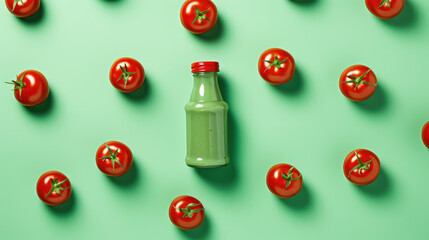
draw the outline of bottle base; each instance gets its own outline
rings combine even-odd
[[[187,166],[195,168],[217,168],[221,167],[226,166],[229,164],[229,157],[218,159],[209,158],[205,158],[203,159],[205,160],[200,160],[204,158],[201,157],[194,158],[192,157],[186,157],[185,160],[185,164],[186,162]]]
[[[226,164],[216,165],[199,165],[191,164],[187,164],[188,167],[197,168],[216,168],[228,166],[228,163],[224,163]]]

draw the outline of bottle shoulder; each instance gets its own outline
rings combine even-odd
[[[228,105],[225,101],[209,101],[205,102],[188,102],[185,106],[185,110],[202,111],[217,110],[221,109],[224,110],[228,110],[229,106]]]

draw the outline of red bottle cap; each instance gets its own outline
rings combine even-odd
[[[199,62],[195,62],[191,64],[192,73],[201,72],[219,72],[219,63],[215,61],[203,61]]]

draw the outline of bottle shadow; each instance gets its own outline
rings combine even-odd
[[[307,5],[314,4],[318,2],[318,0],[289,0],[292,2],[298,4]]]
[[[134,158],[133,163],[131,167],[127,173],[121,176],[117,177],[111,177],[106,175],[106,176],[111,182],[120,187],[123,189],[127,189],[134,188],[138,185],[140,176],[139,168],[135,157]]]
[[[205,239],[207,238],[210,231],[210,222],[209,218],[207,214],[206,213],[203,222],[202,221],[201,225],[194,229],[189,230],[185,230],[178,228],[177,228],[180,233],[190,239]]]
[[[101,0],[102,2],[111,3],[118,3],[123,1],[120,0]]]
[[[227,119],[228,141],[228,148],[230,159],[229,165],[224,167],[216,168],[205,169],[195,168],[195,172],[205,180],[210,183],[214,185],[225,187],[231,187],[235,185],[238,175],[237,168],[237,164],[239,160],[237,153],[239,144],[238,142],[239,132],[234,115],[234,103],[229,101],[230,100],[229,96],[230,88],[226,86],[228,81],[225,78],[224,74],[219,75],[219,87],[222,94],[224,100],[228,103],[230,107],[228,113]]]
[[[280,85],[274,85],[270,84],[272,88],[273,88],[278,91],[288,95],[296,95],[302,92],[302,90],[304,83],[302,75],[300,69],[296,67],[295,70],[293,77],[290,81],[284,84]]]
[[[416,25],[418,21],[418,15],[413,2],[411,1],[406,1],[403,9],[401,13],[395,17],[391,19],[387,20],[376,18],[380,21],[388,26],[399,28],[408,29],[410,29]]]
[[[382,168],[381,167],[379,175],[376,180],[372,183],[364,186],[361,186],[355,185],[356,188],[363,193],[369,196],[376,197],[384,197],[388,196],[391,192],[392,188],[391,187],[391,181],[389,176],[386,171]]]
[[[25,111],[29,112],[34,115],[46,115],[53,111],[52,110],[54,103],[54,94],[52,90],[53,89],[49,89],[49,94],[46,100],[40,104],[32,107],[22,106],[27,110]]]
[[[146,100],[150,97],[150,83],[149,79],[146,73],[145,78],[145,80],[143,84],[140,88],[135,91],[130,93],[126,93],[120,92],[125,98],[131,101],[136,103],[145,101]]]
[[[286,199],[275,197],[277,198],[286,206],[294,210],[306,210],[310,208],[313,203],[312,195],[311,194],[308,188],[305,183],[304,183],[301,190],[296,196],[289,198],[284,198]]]
[[[212,29],[205,33],[200,34],[196,34],[190,33],[192,34],[197,38],[207,41],[215,41],[220,39],[224,33],[224,26],[222,18],[221,18],[219,14],[218,17],[217,21],[215,25]]]
[[[372,96],[366,100],[365,100],[361,102],[357,102],[351,101],[353,105],[359,108],[360,109],[371,112],[382,112],[386,109],[388,102],[388,97],[382,85],[378,83],[377,86],[376,90]]]
[[[27,24],[32,25],[38,24],[42,22],[44,18],[45,14],[44,4],[41,0],[39,10],[34,14],[31,16],[24,18],[19,18],[22,22]]]
[[[64,203],[60,205],[54,206],[47,205],[45,204],[46,207],[49,211],[50,212],[58,216],[63,216],[65,217],[70,215],[75,211],[76,207],[76,192],[74,188],[72,188],[72,192],[69,199]]]

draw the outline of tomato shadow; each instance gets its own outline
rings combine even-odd
[[[124,189],[127,189],[134,188],[138,185],[139,181],[140,175],[138,164],[136,159],[134,156],[133,163],[133,164],[127,173],[121,176],[117,177],[111,177],[106,175],[106,176],[111,182],[120,187]]]
[[[277,198],[285,205],[290,208],[296,210],[305,210],[310,208],[313,202],[313,200],[310,192],[308,188],[305,183],[304,183],[301,190],[298,194],[293,197],[289,198],[284,198],[286,199],[275,197]]]
[[[46,100],[40,104],[32,107],[23,106],[26,110],[32,114],[37,115],[46,115],[53,111],[52,110],[54,103],[54,94],[52,90],[50,88],[49,90],[49,94]]]
[[[366,111],[375,112],[381,112],[386,109],[388,102],[388,98],[386,93],[382,85],[378,83],[377,86],[376,90],[372,96],[366,100],[365,100],[361,102],[357,102],[351,101],[353,105],[357,107]]]
[[[278,91],[288,95],[296,95],[302,92],[303,85],[304,83],[303,78],[301,72],[298,68],[296,68],[292,79],[288,82],[284,84],[280,85],[274,85],[270,84],[272,88],[273,88]]]
[[[133,102],[141,102],[147,100],[150,96],[150,90],[149,92],[150,87],[150,83],[149,79],[146,74],[145,77],[145,79],[143,84],[140,88],[135,91],[130,93],[126,93],[120,92],[121,94],[122,95],[129,100]]]
[[[237,154],[239,145],[238,139],[239,135],[239,131],[238,126],[235,119],[234,108],[235,107],[234,102],[229,102],[230,98],[228,97],[231,89],[227,86],[228,82],[223,73],[219,77],[219,87],[222,94],[224,100],[229,104],[229,108],[227,120],[228,136],[228,148],[230,159],[229,165],[224,167],[203,169],[199,168],[195,168],[195,172],[205,180],[213,185],[224,187],[232,187],[236,184],[238,175],[237,169],[237,165],[239,158]]]
[[[202,221],[201,225],[194,229],[189,230],[185,230],[178,228],[177,228],[180,233],[190,239],[205,239],[207,238],[210,231],[210,221],[208,216],[206,212],[203,222]]]
[[[214,41],[221,38],[224,33],[224,26],[222,18],[221,18],[219,14],[218,17],[216,24],[212,29],[205,33],[200,34],[196,34],[190,33],[192,34],[196,37],[207,41]]]
[[[297,4],[308,5],[313,4],[318,2],[318,0],[291,0],[289,1]]]
[[[43,0],[42,2],[41,0],[39,9],[34,15],[24,18],[19,18],[21,21],[27,24],[36,24],[41,23],[44,18],[45,12]]]
[[[69,200],[64,203],[60,205],[55,206],[45,205],[51,213],[52,213],[58,216],[64,216],[71,215],[74,211],[76,208],[76,192],[74,188],[73,188]]]
[[[388,196],[391,192],[391,179],[387,173],[382,167],[380,171],[379,175],[376,180],[372,183],[368,185],[362,186],[355,185],[356,188],[363,193],[371,196],[378,197]]]
[[[418,15],[413,2],[411,1],[406,1],[403,9],[401,13],[395,17],[391,19],[387,20],[385,20],[377,18],[378,20],[387,25],[392,27],[408,29],[413,26],[416,25],[418,19]]]

